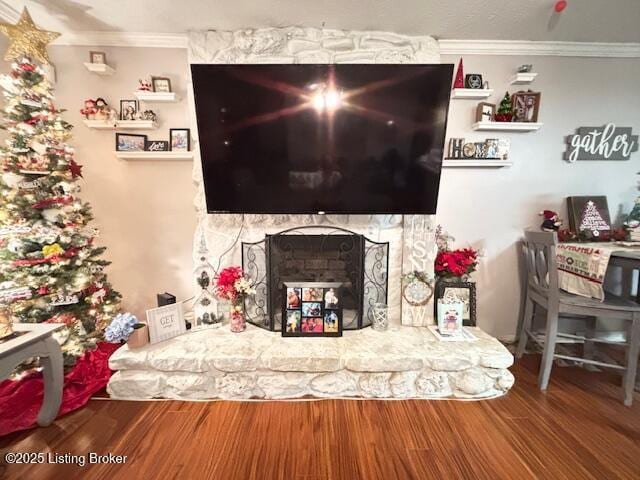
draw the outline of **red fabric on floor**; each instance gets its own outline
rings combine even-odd
[[[108,366],[108,360],[111,354],[121,345],[102,342],[97,345],[96,350],[86,352],[64,376],[63,398],[58,417],[75,410],[85,405],[93,394],[105,387],[112,373]],[[18,380],[6,380],[0,383],[0,436],[16,431],[35,427],[38,413],[42,404],[44,389],[44,385],[41,372],[36,371]]]

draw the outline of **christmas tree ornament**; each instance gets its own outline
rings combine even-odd
[[[69,170],[72,174],[72,178],[81,177],[82,177],[82,165],[81,165],[77,163],[72,159],[69,164]]]
[[[463,58],[460,58],[458,66],[454,83],[454,88],[465,88],[464,81],[463,62]]]
[[[13,323],[13,318],[9,308],[0,305],[0,339],[10,336],[14,332],[12,327]]]
[[[495,115],[495,121],[500,122],[511,122],[513,118],[513,109],[510,95],[506,91],[505,95],[499,105],[497,113]]]
[[[15,60],[25,56],[34,58],[43,63],[49,64],[49,60],[46,48],[49,43],[61,35],[60,33],[43,30],[36,27],[26,7],[25,7],[19,20],[15,25],[7,23],[0,23],[0,32],[9,38],[11,44],[5,54],[5,60]]]

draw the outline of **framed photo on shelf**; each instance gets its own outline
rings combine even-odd
[[[152,88],[153,92],[171,92],[171,82],[169,78],[165,77],[158,77],[152,76]]]
[[[115,137],[116,151],[125,152],[144,151],[147,143],[147,135],[134,134],[116,133]]]
[[[342,336],[341,283],[323,283],[285,282],[284,286],[285,290],[282,312],[282,337],[335,337]]]
[[[190,151],[190,129],[186,128],[174,128],[170,130],[170,151]]]
[[[147,323],[149,329],[150,343],[157,343],[180,335],[186,332],[186,324],[185,322],[182,303],[177,303],[151,309],[146,311]]]
[[[465,75],[465,80],[464,84],[466,89],[483,89],[483,82],[482,75],[473,73]]]
[[[147,140],[145,146],[145,151],[160,152],[169,151],[169,141]]]
[[[106,64],[106,53],[101,51],[90,51],[90,63],[97,64]]]
[[[496,105],[491,103],[485,102],[481,102],[477,105],[476,114],[476,121],[478,122],[485,121],[483,122],[493,121],[496,111]]]
[[[537,122],[539,112],[541,96],[541,92],[523,91],[513,93],[512,98],[513,120],[515,122]]]
[[[463,302],[464,306],[462,313],[463,326],[476,326],[476,284],[472,282],[455,282],[439,281],[436,285],[436,305],[438,304],[438,300],[452,297]],[[436,310],[436,317],[438,313]]]
[[[135,120],[137,116],[138,108],[138,100],[120,100],[120,120]]]

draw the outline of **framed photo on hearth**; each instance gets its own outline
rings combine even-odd
[[[435,304],[437,305],[439,299],[452,298],[462,301],[464,305],[462,313],[463,326],[476,326],[476,284],[472,282],[457,282],[439,281],[436,285],[436,291]]]
[[[282,337],[335,337],[342,336],[342,326],[341,283],[303,282],[284,282],[285,291],[282,309]]]

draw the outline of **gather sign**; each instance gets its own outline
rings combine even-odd
[[[576,134],[567,136],[567,150],[564,155],[565,160],[571,163],[581,160],[628,160],[632,152],[638,151],[638,135],[632,135],[632,127],[616,127],[614,123],[609,123],[601,127],[579,127]]]

